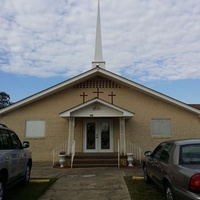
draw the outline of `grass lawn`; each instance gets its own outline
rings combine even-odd
[[[56,182],[57,179],[53,178],[54,179],[32,179],[31,178],[30,183],[26,184],[19,184],[13,187],[9,190],[7,192],[5,198],[5,200],[20,200],[24,199],[31,200],[36,200],[45,193],[45,192],[52,184]]]
[[[154,184],[147,184],[143,181],[145,180],[134,180],[133,181],[132,176],[127,176],[123,178],[125,179],[131,198],[131,199],[136,200],[150,200],[148,199],[155,200],[165,200],[165,196],[163,192],[158,189]]]

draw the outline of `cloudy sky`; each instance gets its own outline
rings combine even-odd
[[[200,5],[199,0],[127,0],[120,1],[116,0],[100,0],[101,10],[101,20],[103,52],[103,57],[106,62],[106,69],[178,100],[188,103],[200,103],[200,94],[199,90],[200,84]],[[97,0],[4,0],[0,0],[0,91],[3,91],[10,95],[11,101],[15,102],[48,88],[92,68],[91,62],[94,60],[94,51],[97,11]]]

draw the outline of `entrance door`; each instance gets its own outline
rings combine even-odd
[[[90,119],[92,120],[87,120],[85,121],[84,134],[84,152],[113,152],[113,125],[112,120],[108,119]]]

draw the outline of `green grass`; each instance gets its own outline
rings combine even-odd
[[[136,200],[165,200],[165,196],[163,192],[158,189],[154,184],[147,184],[143,181],[145,180],[134,180],[133,181],[132,176],[127,176],[123,178],[125,179],[131,198],[131,199]]]
[[[45,193],[45,192],[52,184],[56,182],[57,179],[56,178],[50,179],[32,179],[31,178],[30,183],[26,184],[19,184],[13,187],[9,190],[6,193],[5,200],[20,200],[25,199],[32,200],[36,200]]]

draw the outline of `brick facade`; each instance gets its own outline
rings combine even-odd
[[[62,143],[68,140],[68,118],[60,118],[60,113],[83,103],[84,100],[87,101],[97,97],[97,93],[93,93],[97,90],[97,86],[102,93],[100,93],[98,98],[136,114],[131,119],[126,119],[126,140],[130,141],[145,150],[151,150],[159,143],[164,140],[172,139],[191,138],[200,138],[200,119],[198,114],[172,103],[168,102],[164,99],[155,96],[126,84],[118,80],[110,81],[109,79],[98,76],[95,78],[90,78],[78,84],[67,85],[53,94],[49,93],[43,97],[33,102],[28,102],[27,104],[0,115],[0,122],[5,124],[16,132],[22,141],[26,140],[30,141],[31,145],[30,149],[33,157],[33,161],[37,162],[44,161],[52,161],[52,150]],[[153,137],[151,133],[151,119],[171,119],[171,137]],[[25,126],[27,120],[45,120],[45,138],[27,138],[25,134],[26,127]],[[84,118],[75,118],[75,133],[74,138],[76,142],[76,152],[83,152],[83,126]],[[113,140],[114,152],[117,152],[117,143],[120,134],[119,129],[119,118],[113,118]],[[102,80],[98,86],[99,82],[94,80]],[[82,93],[86,95],[83,99]],[[115,95],[113,98],[111,94]]]

